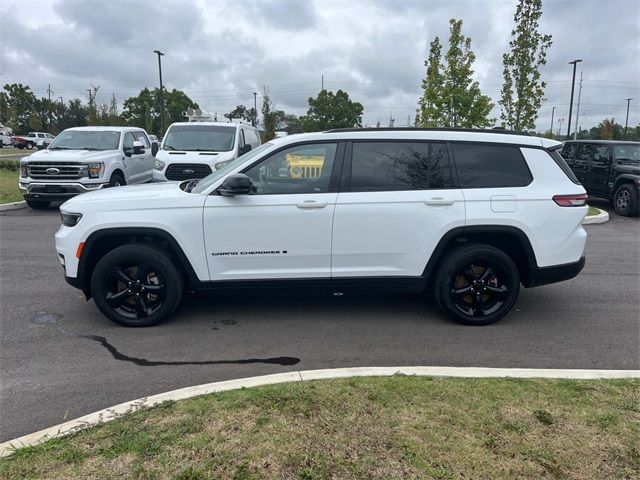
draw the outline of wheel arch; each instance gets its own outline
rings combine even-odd
[[[440,240],[428,261],[423,273],[426,279],[432,278],[449,250],[457,246],[472,243],[480,243],[489,245],[504,251],[514,262],[518,268],[521,281],[527,287],[530,283],[531,272],[538,269],[535,253],[528,237],[525,232],[518,228],[513,226],[489,225],[475,225],[473,226],[457,227],[447,232]]]
[[[617,177],[613,187],[612,194],[615,195],[615,193],[620,186],[624,184],[630,184],[635,186],[640,177],[636,175],[630,174],[622,174]]]
[[[120,227],[100,230],[94,232],[85,240],[83,249],[78,263],[77,282],[87,297],[91,297],[90,288],[91,276],[96,265],[102,256],[115,248],[129,244],[143,244],[153,246],[167,252],[172,260],[183,274],[185,286],[192,288],[199,281],[193,268],[178,241],[168,232],[159,228],[149,227]]]

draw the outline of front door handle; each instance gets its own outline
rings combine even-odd
[[[441,206],[445,206],[454,204],[455,200],[450,200],[440,197],[435,197],[428,200],[424,200],[425,205]]]
[[[327,203],[320,203],[312,200],[308,200],[301,203],[296,203],[296,207],[298,208],[305,209],[318,209],[323,208],[327,206]]]

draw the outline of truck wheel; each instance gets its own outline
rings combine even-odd
[[[27,205],[31,208],[37,210],[46,209],[50,206],[51,202],[50,201],[34,200],[26,200]]]
[[[91,293],[97,306],[103,314],[113,321],[125,326],[135,327],[152,326],[162,321],[176,309],[182,297],[183,283],[181,274],[166,253],[159,249],[144,245],[130,244],[116,248],[104,255],[96,265],[91,278]]]
[[[112,174],[108,186],[111,187],[115,187],[127,185],[122,175],[121,174],[116,172],[116,173]]]
[[[637,216],[639,209],[639,199],[638,190],[634,185],[628,184],[623,184],[616,190],[613,202],[615,213],[622,216]]]
[[[451,318],[459,323],[467,325],[486,325],[496,322],[510,311],[516,302],[519,292],[520,283],[518,270],[511,258],[502,251],[489,245],[471,244],[453,250],[445,259],[439,268],[435,278],[434,292],[438,306]]]
[[[34,145],[32,142],[27,142],[26,147],[26,148],[30,150],[33,149]]]
[[[24,149],[24,145],[18,145],[17,148],[21,150]]]

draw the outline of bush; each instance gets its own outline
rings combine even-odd
[[[18,160],[0,160],[0,170],[5,170],[14,172],[19,171],[20,167],[20,161]]]

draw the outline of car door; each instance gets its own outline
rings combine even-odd
[[[123,139],[124,164],[125,168],[125,180],[127,184],[139,183],[143,170],[143,164],[141,160],[141,156],[134,154],[133,145],[136,139],[132,131],[124,132]]]
[[[232,196],[209,195],[205,201],[203,227],[211,281],[317,278],[326,279],[330,278],[331,232],[344,146],[335,141],[306,143],[285,147],[260,160],[242,172],[251,178],[255,188],[252,194]]]
[[[591,182],[591,177],[590,164],[594,151],[594,145],[589,143],[576,144],[572,169],[576,175],[578,179],[588,191],[588,186]]]
[[[335,208],[332,248],[332,278],[365,277],[418,277],[422,275],[428,261],[438,242],[449,229],[464,225],[465,217],[464,197],[454,180],[453,168],[445,143],[416,141],[395,141],[359,141],[348,144],[343,179]]]
[[[141,171],[140,182],[152,180],[153,176],[153,171],[155,160],[151,152],[151,143],[148,138],[146,134],[142,131],[135,131],[134,136],[137,140],[142,142],[144,146],[145,152],[140,156],[141,166]]]
[[[613,182],[611,178],[611,170],[613,155],[610,145],[595,145],[588,178],[588,182],[584,187],[595,194],[602,194],[606,195],[610,193],[613,186]]]

